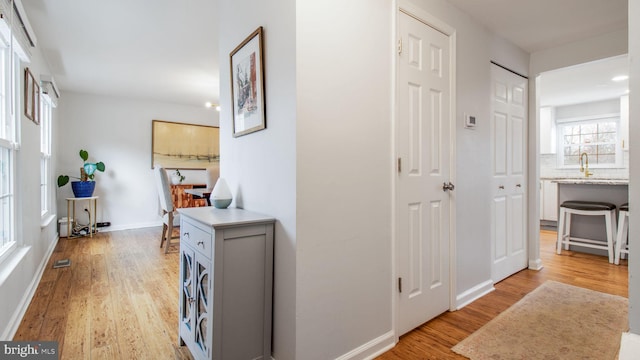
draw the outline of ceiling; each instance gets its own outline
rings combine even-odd
[[[86,0],[22,0],[42,52],[58,85],[63,91],[131,97],[200,106],[209,101],[217,104],[219,98],[217,0],[193,0],[178,2],[174,0],[112,0],[108,1]],[[469,14],[489,29],[514,43],[526,51],[531,52],[626,28],[627,20],[627,0],[447,0]]]
[[[62,90],[84,93],[114,95],[201,106],[208,101],[215,102],[219,99],[217,1],[207,0],[110,0],[106,1],[90,0],[21,0],[36,35],[39,47],[50,67],[56,83]]]
[[[447,0],[452,4],[476,19],[490,30],[517,45],[524,50],[530,53],[611,32],[627,29],[628,0]]]
[[[620,97],[628,92],[628,79],[620,80],[612,80],[616,77],[624,75],[628,77],[628,59],[626,55],[615,57],[547,72],[541,74],[538,90],[540,95],[539,100],[540,106],[553,106],[583,103]]]

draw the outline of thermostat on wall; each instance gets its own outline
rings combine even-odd
[[[465,128],[474,129],[476,125],[476,117],[472,115],[468,115],[466,114],[464,115],[465,119]]]

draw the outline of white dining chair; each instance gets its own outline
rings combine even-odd
[[[165,253],[167,253],[171,244],[171,239],[179,238],[179,236],[173,236],[173,229],[179,227],[180,221],[180,217],[174,206],[172,199],[168,176],[165,169],[159,166],[157,166],[154,170],[162,215],[163,227],[160,245],[161,249],[166,241],[165,248]]]
[[[219,165],[215,166],[209,167],[206,168],[206,188],[209,190],[213,189],[219,176]]]

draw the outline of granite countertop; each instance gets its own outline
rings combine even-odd
[[[554,182],[560,184],[572,184],[593,185],[629,185],[629,179],[604,179],[582,178],[556,178],[554,179],[548,179]]]

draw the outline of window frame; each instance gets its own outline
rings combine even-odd
[[[21,96],[21,60],[4,41],[0,41],[0,89],[1,93],[0,98],[0,147],[9,151],[8,157],[9,167],[8,189],[7,194],[0,194],[1,198],[9,198],[9,213],[7,222],[10,226],[9,233],[9,241],[0,243],[0,263],[4,262],[18,246],[17,205],[15,197],[16,193],[17,153],[20,148],[20,126],[21,112],[16,110],[20,108]]]
[[[40,99],[40,114],[41,118],[40,127],[40,168],[41,174],[40,185],[41,217],[43,221],[53,213],[52,208],[53,199],[51,159],[52,155],[51,148],[52,136],[52,132],[51,128],[52,124],[53,106],[51,99],[45,94],[41,94]]]
[[[556,139],[557,159],[558,168],[569,169],[575,169],[580,167],[579,163],[566,164],[565,159],[564,150],[565,146],[564,141],[566,127],[570,126],[603,123],[615,123],[616,132],[615,139],[612,143],[615,147],[615,163],[599,164],[591,161],[588,168],[619,168],[623,167],[623,150],[620,142],[621,130],[621,117],[620,113],[612,113],[610,114],[602,114],[598,115],[563,119],[556,119],[555,127],[557,135]]]

